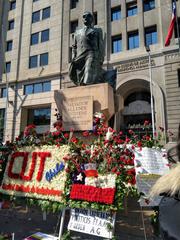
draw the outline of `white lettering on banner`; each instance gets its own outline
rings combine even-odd
[[[92,235],[94,235],[107,238],[112,238],[115,221],[115,213],[111,216],[110,214],[106,212],[102,212],[94,210],[86,209],[71,209],[70,222],[69,220],[68,229],[71,230],[86,233]],[[111,228],[108,228],[109,225],[111,225]]]

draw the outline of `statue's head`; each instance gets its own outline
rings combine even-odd
[[[91,12],[86,11],[85,13],[84,11],[83,17],[83,21],[84,25],[88,26],[92,26],[94,21],[94,18]]]

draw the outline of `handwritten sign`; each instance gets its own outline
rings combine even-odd
[[[68,225],[68,229],[71,230],[97,236],[102,237],[108,238],[112,238],[115,221],[115,214],[111,215],[110,213],[87,209],[79,209],[75,208],[77,209],[71,209],[71,211],[70,220]]]
[[[157,196],[152,198],[148,198],[150,191],[150,190],[152,187],[156,182],[159,178],[160,177],[159,175],[147,174],[140,174],[136,175],[136,185],[139,193],[143,193],[145,195],[141,197],[139,201],[141,207],[142,206],[149,207],[154,206],[158,206],[162,198],[161,196]]]
[[[152,187],[156,182],[160,176],[168,172],[169,170],[167,156],[166,150],[164,149],[159,149],[143,147],[142,150],[135,149],[135,158],[134,163],[135,161],[136,179],[136,183],[138,191],[139,192],[145,194],[140,198],[139,202],[141,206],[150,206],[148,207],[154,206],[158,206],[162,198],[162,197],[158,196],[150,199],[149,196],[150,191]]]
[[[152,174],[162,175],[168,172],[169,170],[167,156],[166,151],[164,150],[157,149],[144,147],[142,150],[135,149],[135,161],[136,173],[147,174],[147,173]]]
[[[73,129],[77,131],[86,130],[90,130],[92,129],[93,119],[93,101],[91,96],[87,96],[85,97],[67,98],[63,100],[62,109],[63,128],[67,131],[68,131],[73,128]]]
[[[6,168],[3,178],[2,185],[0,188],[0,192],[11,195],[36,198],[39,199],[45,199],[62,202],[62,192],[63,194],[66,179],[65,164],[63,158],[65,155],[69,153],[69,146],[61,146],[61,149],[55,146],[47,146],[45,145],[40,147],[24,147],[12,153],[9,157]]]

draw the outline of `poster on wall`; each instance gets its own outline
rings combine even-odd
[[[64,190],[66,178],[65,165],[63,158],[65,155],[69,153],[69,147],[66,145],[59,147],[55,146],[44,145],[40,147],[30,146],[21,148],[15,151],[10,154],[4,174],[2,184],[0,188],[0,192],[5,194],[23,197],[28,197],[40,199],[44,199],[61,202],[62,200],[62,194]]]

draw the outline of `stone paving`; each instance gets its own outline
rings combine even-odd
[[[46,215],[46,221],[43,220],[43,215],[40,209],[33,207],[29,208],[25,206],[12,206],[8,209],[0,209],[0,233],[15,233],[15,240],[21,240],[26,237],[38,231],[43,232],[49,234],[58,234],[59,227],[58,224],[60,218],[60,214],[56,214],[50,213]],[[118,212],[116,220],[115,229],[115,233],[116,239],[121,240],[144,240],[142,239],[151,240],[160,239],[153,237],[152,229],[150,223],[150,217],[149,217],[152,213],[152,211],[147,209],[143,211],[144,220],[145,220],[146,237],[145,239],[142,218],[142,213],[138,204],[136,200],[131,199],[128,203],[128,211],[122,211]],[[77,240],[102,240],[102,238],[76,232],[72,232],[72,239]],[[68,219],[68,214],[67,212],[64,227],[64,232],[67,228]]]

